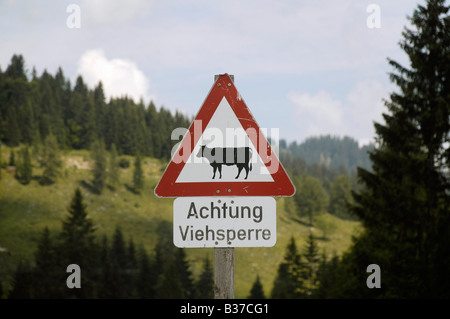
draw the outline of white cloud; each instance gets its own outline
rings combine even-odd
[[[290,94],[289,98],[296,106],[295,115],[297,119],[300,119],[300,123],[306,124],[306,131],[308,135],[313,135],[320,134],[322,129],[325,127],[329,129],[337,128],[341,124],[342,118],[342,105],[340,101],[334,99],[326,92],[322,90],[315,95],[311,95],[308,93],[294,93]]]
[[[371,138],[374,134],[373,123],[374,121],[378,122],[382,122],[382,112],[386,111],[382,99],[388,99],[389,89],[378,82],[373,80],[359,81],[348,94],[346,103],[347,107],[346,113],[350,116],[352,123],[352,132],[357,133],[360,138],[365,139]]]
[[[342,101],[331,96],[330,94],[323,90],[314,95],[306,93],[291,93],[288,98],[295,106],[293,119],[298,129],[297,133],[303,138],[315,135],[323,135],[328,134],[342,136],[350,136],[355,138],[359,141],[361,145],[372,141],[375,133],[373,122],[382,122],[382,114],[385,110],[382,99],[388,98],[388,88],[374,80],[365,80],[359,82],[350,90]]]
[[[146,103],[153,98],[150,94],[150,84],[149,80],[141,70],[137,66],[134,62],[123,59],[108,59],[101,49],[86,51],[81,57],[78,62],[78,68],[77,73],[82,75],[84,80],[90,87],[94,87],[100,80],[103,84],[105,94],[108,98],[127,95],[132,98],[137,102],[142,97]]]

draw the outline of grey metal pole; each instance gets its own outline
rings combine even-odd
[[[214,299],[234,299],[234,247],[227,247],[225,248],[215,248],[215,257],[214,280],[215,283],[214,288]],[[234,82],[234,76],[230,75],[231,80]],[[215,75],[214,80],[216,81],[219,75]]]

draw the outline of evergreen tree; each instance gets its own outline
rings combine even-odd
[[[203,267],[202,271],[196,284],[196,292],[197,298],[202,299],[214,299],[214,276],[213,269],[210,262],[207,256],[204,260]]]
[[[174,258],[168,263],[170,264],[165,265],[164,270],[160,275],[157,283],[155,288],[156,294],[156,298],[161,299],[181,299],[186,297],[185,292],[183,288],[183,283]]]
[[[22,55],[16,55],[15,53],[11,59],[10,65],[7,68],[4,74],[8,77],[12,78],[13,79],[18,79],[27,80],[25,65],[25,61]]]
[[[32,269],[30,264],[28,261],[20,260],[13,278],[13,287],[8,296],[9,299],[29,299],[34,297],[33,286],[33,278],[34,278]]]
[[[184,297],[189,299],[194,297],[194,285],[192,277],[192,273],[184,249],[178,248],[175,253],[174,262],[177,267],[177,271],[180,277],[183,293]]]
[[[89,95],[94,95],[88,89],[81,76],[77,76],[76,83],[71,98],[70,104],[74,106],[72,112],[69,116],[70,122],[69,129],[70,127],[70,140],[73,142],[72,147],[78,149],[82,148],[87,149],[93,142],[95,136],[98,136],[96,128],[96,117],[93,100]]]
[[[87,213],[86,206],[83,202],[83,197],[79,188],[77,188],[68,210],[69,214],[63,222],[62,231],[60,235],[61,243],[57,251],[62,257],[62,264],[66,266],[70,264],[75,264],[79,265],[83,273],[83,284],[81,289],[69,289],[68,296],[79,298],[91,298],[95,296],[94,291],[95,273],[97,266],[97,257],[98,251],[94,234],[95,229],[91,219],[88,218]]]
[[[106,133],[106,108],[107,106],[105,102],[106,98],[104,93],[103,86],[101,80],[94,89],[93,94],[93,103],[96,122],[96,128],[99,139],[104,140]]]
[[[139,270],[137,282],[137,289],[139,298],[146,299],[155,298],[155,290],[154,290],[156,283],[158,275],[154,269],[152,262],[151,262],[147,253],[142,246],[140,249],[140,257]]]
[[[39,123],[39,128],[41,136],[46,136],[50,134],[54,135],[59,144],[63,145],[66,139],[63,117],[63,112],[61,104],[62,89],[54,77],[45,70],[44,71],[38,82],[38,86],[39,90],[37,96],[36,96],[38,105],[34,107],[39,109],[39,111],[36,115]],[[34,133],[34,127],[30,127],[30,131]]]
[[[150,136],[151,140],[152,149],[151,150],[151,156],[159,158],[161,157],[162,140],[161,135],[161,128],[162,124],[159,120],[159,115],[155,105],[151,100],[146,111],[146,123],[150,130],[151,134]]]
[[[317,273],[317,277],[319,284],[316,289],[313,293],[312,297],[319,299],[331,298],[336,297],[335,290],[338,289],[336,277],[337,277],[337,269],[339,265],[339,257],[335,254],[329,262],[324,252],[320,259],[319,263],[319,267]]]
[[[131,237],[128,244],[127,255],[127,267],[130,269],[135,270],[137,267],[138,262],[137,261],[136,255],[134,242],[132,238]]]
[[[100,281],[98,289],[98,297],[102,299],[110,299],[115,297],[114,293],[116,289],[115,287],[116,283],[114,282],[115,278],[114,278],[112,269],[110,253],[110,248],[108,243],[108,239],[105,234],[102,238],[101,242],[99,258],[100,258],[99,263],[101,266],[101,274],[99,280]]]
[[[16,170],[15,176],[23,185],[29,184],[32,178],[32,166],[28,147],[26,147],[20,151],[20,158],[17,165]]]
[[[55,135],[49,134],[45,139],[42,158],[41,161],[41,165],[44,169],[42,177],[42,184],[50,184],[54,182],[56,178],[60,175],[60,170],[62,166],[62,162],[57,141]]]
[[[138,262],[136,256],[135,247],[134,243],[132,239],[130,239],[127,249],[127,266],[125,270],[127,286],[127,290],[128,290],[126,298],[136,298],[138,293],[136,286],[136,282],[138,271]]]
[[[6,136],[5,141],[7,145],[12,146],[17,146],[22,138],[21,135],[18,116],[18,110],[13,106],[9,103],[7,103],[11,106],[7,108],[5,118],[6,118],[5,125]]]
[[[107,162],[105,146],[103,141],[97,139],[93,144],[92,148],[91,155],[94,161],[94,166],[92,171],[93,175],[93,179],[92,182],[94,191],[98,194],[102,194],[101,193],[106,183],[107,172],[106,170],[107,166]]]
[[[140,154],[138,153],[135,158],[133,174],[133,187],[135,192],[139,193],[142,189],[144,185],[144,175],[143,173]]]
[[[292,237],[287,247],[283,262],[278,266],[277,276],[274,281],[274,285],[271,293],[272,299],[292,299],[303,298],[305,297],[304,290],[304,266],[301,260],[300,254],[298,254],[294,238]]]
[[[122,231],[119,226],[117,226],[113,236],[110,257],[111,269],[112,275],[111,294],[113,298],[122,299],[127,298],[129,294],[129,285],[127,275],[127,263],[128,265],[126,246]]]
[[[111,256],[112,262],[116,263],[121,269],[125,269],[127,266],[127,257],[126,246],[121,229],[119,226],[117,226],[114,233],[113,238],[111,250]]]
[[[262,284],[261,284],[259,276],[257,276],[255,281],[251,289],[248,299],[265,299],[265,297]]]
[[[159,227],[160,234],[154,249],[155,253],[155,259],[153,265],[153,272],[158,275],[155,286],[155,298],[183,298],[185,297],[182,280],[176,260],[174,257],[176,255],[175,248],[167,232],[167,224],[163,223]]]
[[[359,169],[359,177],[365,187],[354,195],[355,203],[352,210],[361,220],[365,230],[355,241],[350,253],[343,258],[341,268],[358,275],[354,286],[342,285],[342,294],[363,297],[450,298],[450,278],[447,273],[450,268],[450,236],[448,230],[450,223],[449,135],[450,127],[450,24],[449,7],[444,4],[444,0],[427,0],[425,6],[419,5],[410,19],[412,29],[405,28],[400,46],[409,57],[410,65],[405,67],[394,61],[388,60],[394,71],[389,77],[398,86],[398,90],[390,95],[390,100],[385,103],[389,111],[383,115],[385,124],[376,123],[375,127],[379,146],[370,153],[374,172]],[[382,289],[367,289],[365,282],[367,275],[361,270],[374,262],[382,268]]]
[[[38,249],[35,255],[35,262],[36,266],[34,270],[34,274],[35,278],[33,284],[35,291],[34,297],[46,299],[51,298],[60,298],[64,296],[64,283],[67,275],[64,271],[64,266],[59,258],[60,257],[56,252],[56,244],[52,241],[49,230],[46,226],[38,243]]]
[[[306,245],[303,252],[303,255],[305,259],[304,265],[305,269],[305,278],[307,282],[307,289],[306,293],[309,298],[316,287],[318,279],[317,278],[317,274],[319,263],[320,258],[318,254],[318,248],[316,243],[312,232],[311,231],[307,239]]]
[[[7,165],[12,166],[16,166],[15,159],[15,154],[13,149],[11,148],[9,160],[9,164]]]
[[[108,178],[110,186],[115,187],[119,185],[120,181],[120,170],[119,165],[118,156],[115,144],[113,143],[111,146],[109,162]]]

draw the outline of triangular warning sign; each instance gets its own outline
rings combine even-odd
[[[218,77],[192,124],[180,143],[164,173],[155,189],[155,195],[159,197],[213,196],[292,196],[295,192],[295,188],[261,130],[241,97],[229,75],[225,74]]]

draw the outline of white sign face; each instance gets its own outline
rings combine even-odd
[[[271,197],[179,197],[174,200],[173,236],[175,246],[182,248],[227,247],[273,247],[276,242],[276,200]]]
[[[238,181],[261,182],[273,182],[273,179],[258,153],[256,148],[251,141],[233,111],[226,98],[224,97],[218,106],[216,111],[210,120],[203,133],[192,152],[176,181],[177,183],[200,182],[234,182]],[[238,159],[240,166],[233,162],[233,165],[225,160],[223,165],[219,165],[217,172],[211,165],[208,156],[213,148],[228,148],[229,150],[235,148],[248,148],[248,156],[242,156]],[[233,159],[233,154],[224,154],[226,157],[218,156],[217,159],[222,160],[228,156],[228,160]],[[201,147],[206,147],[203,152]]]

